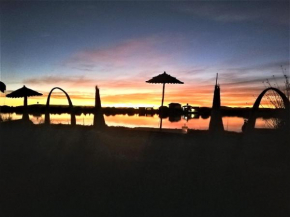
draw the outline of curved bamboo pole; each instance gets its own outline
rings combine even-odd
[[[61,90],[66,96],[69,104],[71,116],[71,125],[76,125],[76,121],[75,114],[72,102],[69,96],[66,91],[65,92],[62,88],[56,87],[52,89],[49,94],[47,100],[46,107],[45,120],[45,124],[50,124],[50,116],[49,112],[50,100],[51,95],[54,90],[57,89]]]
[[[277,88],[270,87],[268,88],[267,88],[263,91],[261,93],[257,98],[252,108],[251,112],[250,117],[246,126],[246,130],[248,131],[252,131],[255,127],[256,120],[257,116],[257,112],[259,108],[260,103],[263,97],[267,91],[272,90],[274,91],[282,98],[285,109],[285,114],[284,116],[286,125],[285,128],[289,130],[290,126],[290,103],[285,94]]]

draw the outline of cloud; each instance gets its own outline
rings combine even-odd
[[[289,69],[289,61],[284,60],[286,61],[281,61],[267,62],[267,63],[250,66],[236,67],[226,67],[219,68],[219,70],[221,77],[223,77],[226,85],[242,85],[246,84],[251,85],[263,82],[267,79],[271,79],[273,75],[274,77],[275,75],[276,79],[280,81],[284,79],[283,73],[281,67],[281,66],[284,68]]]
[[[178,9],[183,12],[196,16],[207,19],[214,20],[218,22],[232,23],[243,22],[265,23],[283,25],[289,25],[289,6],[288,2],[284,1],[276,2],[272,1],[234,1],[232,2],[197,2],[181,5]]]
[[[143,61],[147,63],[140,62],[136,65],[125,62],[129,59],[134,59],[138,55],[140,49],[144,47],[145,53],[147,45],[151,45],[153,39],[147,40],[138,40],[122,43],[118,45],[116,51],[112,48],[83,51],[76,54],[80,58],[70,62],[85,67],[97,67],[94,61],[101,57],[102,61],[98,63],[110,62],[115,66],[120,64],[120,68],[115,69],[120,76],[115,76],[113,66],[107,78],[101,77],[98,72],[95,76],[86,73],[86,76],[73,76],[69,77],[59,76],[46,76],[24,80],[24,84],[39,85],[38,89],[43,88],[44,85],[56,86],[60,86],[66,90],[72,98],[73,102],[79,105],[86,104],[93,105],[94,99],[94,86],[99,85],[101,92],[102,104],[106,106],[113,106],[118,104],[127,105],[136,105],[145,104],[159,106],[161,101],[162,86],[157,84],[149,84],[144,82],[152,77],[163,72],[163,70],[158,72],[155,67],[147,66],[148,60]],[[165,103],[176,102],[184,104],[188,103],[193,105],[206,106],[211,106],[215,81],[216,72],[219,72],[219,82],[221,86],[222,105],[227,106],[242,106],[246,104],[250,105],[254,102],[255,98],[266,86],[261,82],[272,77],[273,72],[278,80],[283,77],[280,67],[282,65],[289,69],[289,61],[284,61],[276,61],[260,64],[247,66],[235,67],[225,64],[221,66],[212,67],[200,66],[183,66],[176,63],[170,65],[168,73],[184,82],[184,85],[166,85],[165,96]],[[56,93],[52,94],[52,98],[66,100],[65,95]],[[149,53],[157,54],[159,50],[151,47]],[[121,60],[116,61],[109,58],[115,54],[117,59],[124,59],[124,64]],[[122,63],[125,70],[130,70],[128,73],[118,69],[122,68]],[[170,54],[164,60],[165,62],[171,60]],[[139,69],[139,63],[145,67]],[[135,66],[134,73],[131,71]],[[156,62],[149,58],[149,61]]]
[[[111,80],[105,79],[93,79],[86,76],[75,76],[71,77],[63,76],[59,76],[53,75],[55,76],[43,76],[36,78],[31,78],[23,80],[23,83],[27,85],[32,85],[37,88],[40,89],[48,86],[52,88],[53,87],[58,86],[64,89],[74,90],[91,90],[91,92],[94,92],[94,88],[96,85],[103,91],[104,89],[108,92],[120,91],[125,92],[131,91],[144,92],[143,89],[148,91],[148,89],[154,89],[154,85],[150,85],[145,82],[146,77],[136,76],[136,78],[130,79],[122,79],[112,78]],[[151,77],[147,77],[148,80]]]
[[[77,92],[73,92],[69,94],[69,97],[73,100],[82,100],[80,101],[88,100],[93,104],[95,99],[94,95],[82,94],[81,94]],[[54,91],[51,96],[52,99],[62,99],[67,100],[66,95],[62,92],[60,92]],[[47,98],[48,97],[48,93],[44,93],[43,96],[43,97]]]
[[[62,85],[66,84],[75,85],[86,85],[90,84],[94,85],[94,81],[85,77],[86,76],[75,76],[71,77],[65,76],[59,76],[53,75],[55,76],[43,76],[36,78],[31,78],[23,80],[23,83],[31,85],[44,85],[42,84],[49,85],[57,85],[61,84]]]
[[[181,49],[185,46],[183,37],[179,35],[164,36],[162,35],[156,35],[154,36],[146,37],[128,40],[104,48],[86,49],[79,51],[63,62],[64,66],[77,69],[91,71],[96,71],[105,73],[112,72],[124,72],[126,70],[138,70],[137,73],[144,70],[152,69],[156,70],[161,67],[172,65],[173,59],[176,59],[177,53],[172,51],[177,49]]]

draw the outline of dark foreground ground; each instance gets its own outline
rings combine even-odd
[[[220,136],[212,135],[205,131],[195,131],[185,135],[174,133],[133,130],[122,128],[110,128],[100,133],[89,127],[53,126],[15,126],[3,123],[0,127],[0,216],[11,217],[75,217],[98,216],[175,217],[199,216],[203,217],[286,217],[290,216],[290,180],[289,165],[290,148],[289,135],[275,133],[271,132],[246,135],[235,133],[226,133]]]

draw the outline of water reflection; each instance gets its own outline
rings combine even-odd
[[[133,128],[140,127],[159,128],[160,123],[160,119],[158,115],[145,115],[131,114],[129,115],[126,114],[122,115],[104,115],[105,121],[108,126],[121,126]],[[197,114],[190,114],[186,116],[176,116],[168,117],[163,119],[163,128],[176,129],[181,129],[185,125],[190,129],[207,130],[209,125],[210,117],[203,117]],[[223,117],[223,121],[224,129],[228,131],[232,131],[241,132],[241,130],[244,120],[242,117]],[[51,124],[70,124],[70,114],[51,114]],[[79,125],[93,125],[93,121],[94,117],[93,114],[82,114],[76,116],[76,123]],[[30,120],[35,124],[40,124],[44,123],[44,114],[34,114],[29,116]],[[267,124],[267,120],[262,118],[258,118],[256,122],[256,128],[268,128]],[[3,117],[9,117],[14,120],[21,119],[23,115],[14,113],[12,114],[2,114]]]

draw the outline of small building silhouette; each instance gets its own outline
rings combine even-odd
[[[182,106],[182,109],[184,113],[195,113],[199,111],[199,107],[195,107],[188,104],[188,103],[184,106]]]
[[[169,103],[171,104],[167,104],[169,105],[169,109],[174,109],[179,110],[183,109],[181,108],[181,104],[177,103]]]

